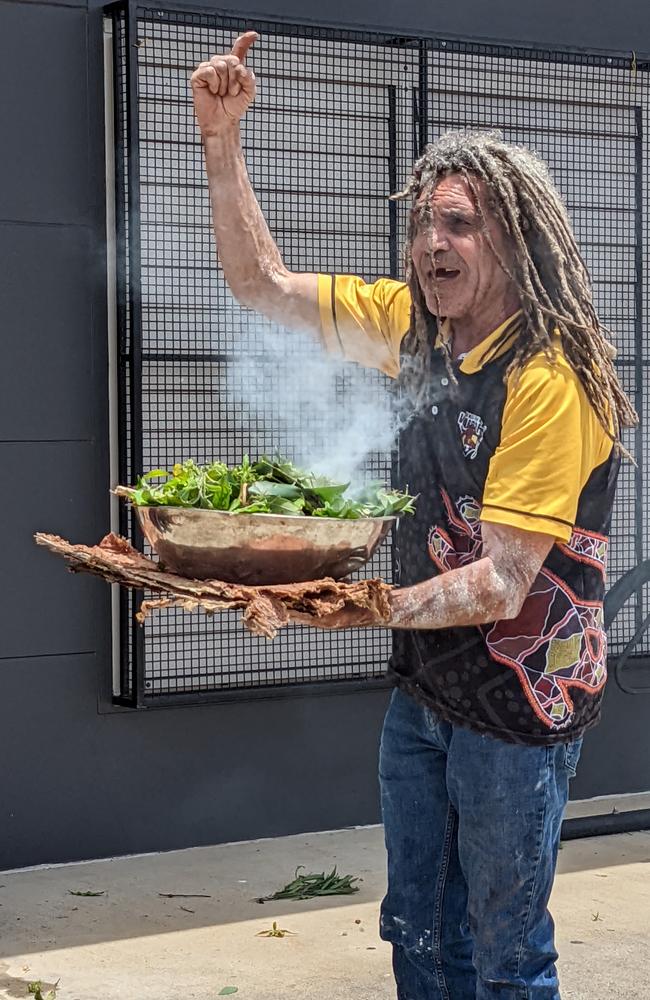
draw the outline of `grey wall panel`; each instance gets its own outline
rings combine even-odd
[[[2,160],[0,192],[0,219],[47,222],[77,222],[86,220],[88,210],[87,89],[86,14],[81,10],[54,6],[44,7],[14,3],[0,3],[0,92],[4,95],[0,105],[0,135],[2,139]]]
[[[397,33],[435,33],[466,38],[551,44],[557,46],[615,50],[650,54],[650,6],[642,0],[625,0],[613,5],[609,0],[575,0],[571,4],[561,0],[546,0],[544,4],[524,3],[519,0],[500,0],[487,4],[479,0],[466,0],[462,3],[423,3],[419,0],[385,0],[380,5],[372,0],[333,0],[325,7],[299,0],[234,0],[222,8],[241,14],[251,27],[255,27],[255,15],[331,24],[393,30]],[[199,9],[210,5],[190,0],[177,0],[171,6],[176,9]],[[90,7],[101,7],[99,0],[89,0]]]
[[[0,661],[0,753],[4,762],[0,799],[0,868],[174,848],[379,822],[376,771],[378,743],[387,692],[318,697],[98,716],[96,705],[97,677],[108,665],[91,655]],[[574,798],[621,792],[621,769],[632,771],[626,791],[642,791],[650,786],[650,764],[642,759],[648,712],[641,699],[626,699],[610,688],[603,726],[587,736],[580,770],[571,790]],[[47,822],[34,823],[34,802]]]
[[[101,383],[101,367],[95,371],[95,356],[105,354],[106,348],[104,326],[93,324],[91,304],[94,283],[101,280],[103,261],[90,228],[0,224],[0,311],[3,341],[3,363],[0,367],[0,440],[91,439],[95,433],[94,421],[98,392],[107,391]]]
[[[95,650],[98,628],[107,615],[109,589],[106,584],[86,576],[73,576],[65,571],[63,563],[35,545],[31,537],[36,530],[51,532],[78,542],[96,542],[107,528],[102,516],[105,500],[94,468],[95,458],[92,444],[84,442],[0,443],[0,463],[4,482],[12,485],[3,494],[3,513],[0,525],[0,548],[3,553],[3,566],[9,585],[4,589],[0,612],[0,657],[45,655]],[[26,688],[20,703],[27,705],[40,694]]]
[[[602,717],[600,725],[586,734],[577,777],[572,784],[571,795],[574,799],[639,792],[650,790],[650,695],[629,695],[621,692],[611,675],[605,693]],[[637,670],[634,683],[638,685],[647,684],[647,665],[645,671]]]
[[[92,656],[5,660],[0,663],[0,754],[4,762],[0,800],[0,868],[156,850],[378,822],[377,749],[386,692],[339,697],[331,696],[98,716],[96,710],[97,671],[106,667]],[[35,693],[28,706],[24,703],[27,691]],[[35,803],[41,821],[35,822]]]
[[[99,655],[0,660],[0,753],[4,762],[0,800],[0,868],[158,850],[378,822],[379,812],[376,773],[378,742],[387,692],[317,697],[107,715],[97,715],[97,676],[108,667]],[[573,798],[621,792],[620,771],[636,760],[626,791],[640,791],[650,787],[650,761],[642,759],[648,711],[641,699],[625,698],[610,687],[603,725],[586,738],[581,767],[572,789]],[[47,822],[34,823],[34,802]]]

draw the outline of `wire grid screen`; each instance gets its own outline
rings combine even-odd
[[[129,428],[130,418],[128,403],[129,393],[129,359],[132,341],[130,303],[128,291],[130,284],[129,236],[128,232],[129,162],[128,110],[129,106],[127,16],[125,8],[112,11],[113,51],[113,89],[116,156],[116,227],[118,240],[117,255],[117,293],[120,363],[118,373],[119,450],[120,480],[127,479],[132,464]],[[132,669],[125,649],[127,636],[121,632],[121,660],[120,693],[127,698],[132,695]],[[133,591],[121,588],[120,595],[121,620],[132,621],[136,609]],[[120,533],[128,536],[130,519],[126,507],[121,506],[119,517]]]
[[[235,304],[214,261],[208,196],[187,81],[197,63],[215,52],[226,51],[244,23],[223,17],[139,10],[137,51],[141,174],[143,467],[168,466],[180,458],[239,460],[242,454],[284,449],[283,426],[270,413],[234,412],[227,388],[243,345],[262,354],[271,327]],[[404,233],[402,210],[389,209],[385,196],[405,179],[417,149],[423,78],[416,41],[267,24],[249,59],[259,82],[257,99],[244,124],[244,143],[253,185],[286,262],[295,269],[356,273],[369,280],[398,272],[396,248]],[[546,160],[569,208],[581,249],[591,269],[599,313],[615,335],[621,381],[638,406],[647,389],[647,347],[638,365],[640,311],[648,306],[648,279],[640,276],[639,260],[648,248],[648,224],[641,211],[647,194],[648,168],[641,137],[647,125],[646,76],[609,61],[464,43],[428,42],[424,53],[429,139],[455,126],[498,127],[508,139],[530,146]],[[250,637],[230,615],[214,620],[168,611],[145,627],[145,688],[149,696],[185,691],[285,685],[313,680],[363,678],[381,675],[389,649],[388,635],[351,632],[326,636],[288,629],[272,644]],[[623,466],[613,520],[609,575],[611,583],[638,561],[637,524],[647,538],[645,482],[629,463]],[[609,636],[612,653],[624,647],[646,609],[647,598],[637,595],[619,615]],[[640,432],[627,435],[626,444],[644,469],[645,414]],[[385,548],[367,571],[390,579],[389,551]],[[389,478],[389,455],[371,459],[372,475]],[[381,376],[363,376],[380,391]]]
[[[639,334],[637,308],[637,249],[644,254],[648,248],[647,214],[641,213],[648,181],[648,166],[638,121],[647,122],[647,77],[602,59],[576,61],[564,53],[554,56],[537,52],[493,55],[489,46],[443,42],[429,55],[428,78],[429,139],[433,140],[444,131],[461,127],[498,128],[506,140],[522,144],[538,153],[548,165],[571,216],[577,240],[592,275],[597,312],[612,332],[618,353],[617,363],[622,385],[636,404],[647,394],[647,343],[643,343],[644,385],[637,385],[637,347]],[[637,522],[647,508],[647,484],[644,496],[637,496],[634,465],[623,462],[613,515],[608,575],[610,584],[639,561],[635,543]],[[633,635],[641,616],[648,612],[637,594],[625,605],[609,631],[609,651],[619,653]],[[643,469],[647,421],[644,417],[640,431],[625,434],[625,445]],[[646,310],[648,303],[648,278],[644,276],[642,294]],[[637,654],[648,650],[648,637],[636,649]],[[638,247],[638,223],[642,217],[644,227]],[[644,521],[644,541],[649,525]]]
[[[208,192],[199,138],[193,118],[188,77],[199,62],[218,52],[226,52],[245,24],[233,19],[137,10],[137,62],[139,122],[142,331],[142,382],[143,468],[169,467],[181,459],[237,461],[278,450],[295,459],[295,429],[299,424],[303,439],[319,432],[298,392],[296,403],[285,390],[279,420],[269,399],[278,389],[267,352],[271,341],[284,333],[234,302],[215,259]],[[404,224],[401,211],[387,201],[396,177],[404,178],[412,161],[411,100],[417,73],[417,53],[378,39],[357,44],[341,32],[268,27],[248,58],[258,81],[258,96],[243,125],[244,148],[253,185],[270,228],[289,267],[297,270],[354,273],[370,280],[396,272],[396,247]],[[186,692],[287,685],[328,680],[360,680],[384,675],[391,634],[378,630],[325,633],[287,627],[273,643],[251,636],[231,613],[210,617],[168,609],[145,623],[144,645],[145,697]],[[232,400],[232,384],[243,354],[265,366],[259,407]],[[358,368],[337,375],[336,392],[343,409],[354,392],[386,396],[386,377]],[[292,372],[322,348],[299,337],[288,344],[287,364]],[[361,574],[391,580],[391,550],[386,543]],[[372,479],[391,480],[391,452],[372,453],[365,469]]]

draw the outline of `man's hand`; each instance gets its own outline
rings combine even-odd
[[[255,31],[249,31],[237,38],[230,54],[212,57],[208,62],[201,63],[191,77],[191,81],[196,119],[204,139],[217,135],[241,119],[254,99],[256,92],[255,75],[244,65],[248,50],[259,37]]]

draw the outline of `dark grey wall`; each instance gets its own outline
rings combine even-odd
[[[242,14],[254,27],[255,15],[351,27],[372,28],[486,40],[537,43],[563,47],[614,50],[623,53],[636,51],[638,56],[650,53],[650,8],[645,0],[622,0],[618,4],[608,0],[547,0],[535,3],[519,0],[462,0],[458,3],[451,0],[382,0],[331,0],[324,6],[313,0],[233,0],[223,5],[177,0],[171,6],[178,10],[204,9]],[[102,7],[102,0],[91,0],[90,7]]]
[[[32,532],[46,529],[80,541],[96,541],[108,527],[108,490],[103,157],[102,41],[100,12],[83,5],[0,1],[0,135],[0,322],[2,326],[2,362],[0,366],[0,466],[3,476],[0,546],[4,574],[0,633],[0,867],[169,848],[377,821],[375,759],[385,693],[363,693],[131,713],[99,712],[99,692],[110,674],[109,591],[102,583],[65,574],[60,564],[31,543]],[[414,0],[377,4],[368,0],[334,0],[327,9],[329,21],[479,37],[622,49],[650,48],[650,7],[646,3],[560,2],[533,5],[507,0],[429,7]],[[650,788],[647,727],[650,700],[629,698],[610,688],[603,725],[588,740],[574,794],[579,797]],[[252,0],[251,8],[268,15],[317,16],[318,4]]]

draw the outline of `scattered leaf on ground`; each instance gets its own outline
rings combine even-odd
[[[348,895],[359,891],[359,887],[355,883],[362,880],[358,877],[348,875],[339,877],[336,867],[327,875],[324,873],[298,874],[303,866],[299,866],[295,872],[294,880],[273,894],[265,897],[261,897],[256,901],[261,902],[287,899],[299,901],[329,895]]]
[[[159,897],[168,898],[212,898],[210,894],[198,894],[176,893],[160,893],[159,891],[158,895]]]
[[[193,914],[195,913],[195,910],[185,907],[181,905],[180,908],[182,910],[188,913]]]
[[[36,1000],[56,1000],[56,991],[58,987],[59,981],[58,979],[57,982],[44,996],[42,992],[42,981],[35,981],[28,984],[28,995],[33,995]]]
[[[278,927],[277,922],[274,921],[271,929],[258,932],[256,936],[273,937],[282,938],[287,935],[292,935],[294,932],[284,929]]]
[[[221,996],[231,995],[238,992],[238,987],[234,986],[227,986],[222,989],[218,995]]]
[[[69,894],[74,896],[87,897],[99,897],[104,895],[106,891],[90,891],[68,890]]]
[[[600,916],[599,911],[595,912],[597,913],[592,913],[592,920],[594,921],[598,921],[603,919]]]

